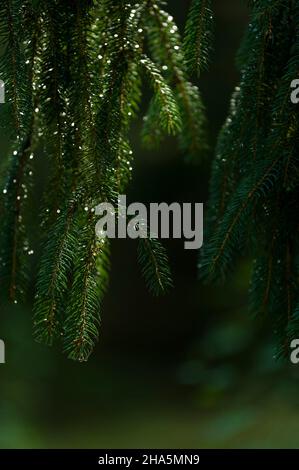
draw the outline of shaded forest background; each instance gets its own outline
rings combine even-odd
[[[0,367],[0,447],[131,447],[192,448],[199,447],[298,447],[299,408],[298,389],[299,367],[275,362],[270,335],[259,322],[250,318],[247,312],[247,289],[250,266],[245,258],[225,286],[202,286],[197,279],[197,252],[183,249],[183,241],[168,242],[168,248],[174,274],[175,288],[167,297],[156,299],[149,295],[141,278],[136,260],[136,245],[130,240],[117,240],[113,242],[112,277],[111,287],[105,301],[100,341],[88,364],[79,364],[69,361],[58,351],[34,343],[32,337],[32,316],[30,298],[26,306],[1,305],[0,336],[6,343],[7,364]],[[134,177],[128,197],[131,201],[150,202],[203,202],[207,201],[210,158],[196,168],[186,165],[174,141],[170,139],[156,152],[144,151],[138,137],[140,122],[131,134],[136,148]],[[234,57],[248,19],[245,3],[239,0],[215,0],[216,28],[215,50],[210,70],[202,76],[200,84],[208,114],[211,149],[227,112],[231,93],[238,80]],[[178,23],[184,24],[189,3],[169,0],[169,8]],[[38,216],[37,207],[32,207],[33,228]],[[4,150],[5,142],[0,139],[0,150]],[[39,159],[42,166],[42,154]]]

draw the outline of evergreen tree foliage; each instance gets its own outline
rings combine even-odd
[[[138,256],[139,262],[142,268],[142,274],[150,291],[155,295],[162,293],[172,286],[171,272],[167,260],[167,254],[162,244],[155,238],[147,237],[149,238],[140,238],[138,246]]]
[[[233,94],[229,115],[219,137],[212,173],[208,222],[208,230],[205,234],[205,243],[200,262],[200,271],[203,277],[210,280],[225,277],[239,257],[249,253],[253,259],[253,271],[250,291],[251,309],[254,314],[261,314],[269,317],[277,338],[279,356],[288,354],[290,340],[299,336],[298,322],[299,294],[298,290],[299,258],[298,232],[299,224],[297,208],[299,184],[298,139],[299,126],[298,109],[291,101],[291,81],[298,76],[299,54],[299,1],[273,0],[250,1],[251,13],[250,22],[237,58],[237,62],[241,76],[240,83]]]
[[[143,76],[152,89],[153,94],[142,132],[144,141],[151,146],[168,134],[177,135],[187,156],[196,160],[205,148],[203,105],[198,89],[189,81],[181,38],[172,17],[164,9],[166,4],[159,0],[44,0],[1,0],[0,17],[1,54],[0,59],[0,78],[5,83],[6,103],[0,107],[2,131],[9,131],[10,151],[0,164],[3,175],[0,203],[2,225],[0,244],[0,272],[1,294],[16,303],[23,298],[28,278],[30,256],[34,251],[29,244],[28,208],[35,194],[32,178],[35,149],[42,149],[49,172],[41,206],[42,252],[37,280],[34,313],[34,334],[36,339],[50,345],[59,340],[68,357],[82,361],[87,360],[98,337],[102,301],[109,282],[109,241],[97,240],[95,233],[96,217],[93,209],[101,202],[115,202],[116,195],[126,190],[131,177],[133,154],[129,140],[130,127],[140,108]],[[155,293],[164,292],[171,284],[166,253],[157,240],[140,240],[138,256],[147,285]]]
[[[213,19],[212,4],[211,0],[193,0],[190,10],[186,26],[185,36],[184,40],[185,56],[187,64],[191,72],[195,72],[199,75],[203,70],[207,69],[210,60],[213,43]]]

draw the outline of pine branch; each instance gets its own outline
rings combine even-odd
[[[197,161],[199,156],[203,155],[207,151],[206,132],[206,126],[203,103],[198,88],[189,82],[186,71],[186,66],[181,38],[179,34],[178,29],[171,16],[160,7],[160,2],[153,0],[149,0],[150,7],[148,10],[149,15],[148,40],[151,53],[155,61],[166,69],[168,78],[170,85],[175,87],[177,100],[180,108],[183,124],[180,136],[180,141],[182,149],[191,161]],[[161,49],[161,43],[165,46]]]
[[[50,229],[41,261],[37,284],[36,300],[34,308],[34,335],[37,341],[52,345],[54,340],[62,333],[62,318],[61,305],[69,287],[69,283],[70,275],[74,261],[77,243],[78,229],[78,223],[74,216],[75,206],[75,200],[70,207],[59,216],[54,226]]]
[[[159,122],[161,127],[169,134],[176,135],[181,129],[182,124],[179,109],[170,88],[163,78],[156,66],[148,57],[142,55],[141,63],[144,67],[146,72],[149,76],[155,93],[155,107],[158,111]]]
[[[186,28],[184,42],[185,56],[188,67],[191,73],[196,71],[199,76],[202,71],[207,69],[209,64],[213,41],[213,15],[210,0],[193,0],[189,13]]]
[[[166,251],[161,243],[156,238],[140,238],[138,244],[138,261],[142,269],[142,273],[149,291],[156,295],[165,294],[172,286],[172,278]]]
[[[71,359],[87,360],[98,337],[102,300],[108,285],[109,261],[109,247],[96,239],[94,209],[100,202],[115,202],[118,194],[126,191],[131,178],[134,161],[130,137],[132,122],[140,112],[142,93],[142,78],[145,74],[152,87],[152,103],[144,132],[152,142],[152,134],[177,134],[186,152],[198,156],[205,146],[203,107],[198,89],[189,82],[182,46],[177,26],[156,0],[128,1],[122,0],[79,0],[75,2],[60,0],[35,1],[3,0],[3,6],[0,10],[0,35],[2,43],[0,62],[0,79],[5,81],[7,102],[0,109],[1,119],[7,129],[13,129],[10,152],[0,164],[5,176],[0,204],[0,212],[4,222],[0,240],[0,280],[11,299],[16,302],[25,289],[28,269],[28,255],[33,253],[26,236],[28,190],[31,186],[33,150],[47,158],[36,167],[45,169],[46,179],[40,206],[41,217],[40,232],[42,254],[36,286],[36,299],[34,307],[34,335],[37,340],[50,345],[61,338],[64,350]],[[143,274],[149,287],[154,293],[165,292],[171,283],[166,254],[158,241],[149,239],[140,243],[139,258],[143,265]],[[288,168],[293,164],[290,158]]]
[[[109,264],[108,245],[95,240],[94,231],[88,227],[84,231],[79,244],[74,270],[74,279],[68,303],[66,315],[66,319],[64,323],[64,350],[72,360],[86,361],[90,355],[98,338],[98,332],[100,321],[99,313],[101,309],[102,300],[107,288]]]
[[[250,291],[250,305],[252,313],[267,316],[275,333],[278,347],[277,357],[289,355],[289,341],[296,326],[298,295],[298,220],[296,208],[299,186],[297,156],[299,123],[297,109],[290,101],[290,82],[298,74],[299,54],[299,8],[296,2],[278,0],[274,2],[251,2],[252,10],[249,27],[238,55],[238,63],[241,74],[240,85],[234,95],[229,116],[219,138],[211,181],[208,223],[208,238],[200,257],[200,271],[203,277],[213,279],[226,276],[239,256],[251,256],[255,259]]]

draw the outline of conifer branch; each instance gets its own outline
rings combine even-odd
[[[219,138],[211,181],[208,223],[209,237],[200,256],[200,272],[204,278],[226,277],[239,255],[251,256],[255,259],[250,291],[250,306],[253,313],[267,315],[277,338],[278,356],[287,355],[289,351],[289,341],[298,326],[297,306],[298,302],[298,220],[294,210],[298,196],[298,174],[297,139],[299,128],[298,113],[290,98],[290,83],[298,75],[299,54],[298,3],[284,0],[271,1],[250,2],[252,9],[250,23],[239,52],[237,60],[241,75],[240,84],[233,98],[229,116]]]
[[[60,339],[64,350],[70,359],[87,360],[99,335],[100,316],[104,294],[108,286],[109,272],[109,246],[96,238],[94,209],[100,202],[115,202],[118,193],[127,191],[134,163],[130,134],[133,119],[139,115],[142,95],[142,79],[145,71],[151,85],[152,95],[149,116],[144,132],[150,141],[158,128],[161,135],[167,133],[178,136],[187,153],[200,156],[205,144],[203,107],[198,89],[190,83],[178,29],[172,18],[162,8],[162,3],[152,0],[133,1],[117,0],[79,0],[73,3],[62,0],[33,1],[29,0],[3,0],[3,6],[0,10],[0,35],[3,46],[0,59],[0,76],[7,88],[7,103],[0,106],[1,120],[13,132],[10,151],[3,164],[6,174],[1,188],[0,213],[5,221],[0,239],[0,282],[11,299],[16,302],[25,288],[30,250],[26,235],[25,200],[31,183],[33,150],[38,149],[37,154],[46,155],[46,161],[37,166],[45,168],[46,179],[40,209],[42,222],[40,226],[41,254],[36,285],[36,296],[34,308],[34,338],[49,345]],[[139,242],[144,248],[138,248],[139,258],[147,285],[153,293],[165,292],[171,283],[166,253],[156,239]]]
[[[165,294],[172,286],[172,277],[166,251],[162,244],[156,238],[140,238],[138,246],[138,261],[142,268],[142,274],[149,290],[151,292],[155,295]]]
[[[188,67],[192,73],[196,71],[199,76],[203,70],[207,69],[210,59],[213,40],[213,15],[210,0],[193,0],[189,13],[186,28],[184,42],[185,56]]]

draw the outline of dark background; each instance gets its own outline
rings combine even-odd
[[[140,276],[136,258],[136,245],[133,241],[119,240],[113,243],[112,280],[102,314],[102,326],[99,344],[88,363],[80,364],[67,360],[58,349],[51,349],[35,343],[32,338],[32,305],[18,306],[1,305],[0,338],[5,341],[7,363],[0,366],[0,448],[92,447],[99,448],[154,447],[163,448],[227,447],[297,447],[299,443],[298,378],[299,366],[275,362],[274,350],[268,325],[250,317],[247,311],[247,290],[250,273],[250,260],[241,260],[235,272],[225,285],[204,286],[197,278],[198,252],[184,249],[182,241],[167,243],[174,275],[175,289],[166,297],[155,299],[149,295]],[[197,167],[186,165],[175,141],[167,140],[158,151],[150,152],[142,148],[139,138],[140,122],[133,129],[136,164],[128,197],[130,201],[151,202],[207,202],[208,182],[212,155]],[[216,136],[226,116],[231,93],[239,78],[233,60],[248,19],[245,2],[238,0],[215,0],[216,42],[211,68],[199,82],[207,109],[211,148],[215,146]],[[179,24],[183,26],[190,1],[169,0],[169,9]]]

